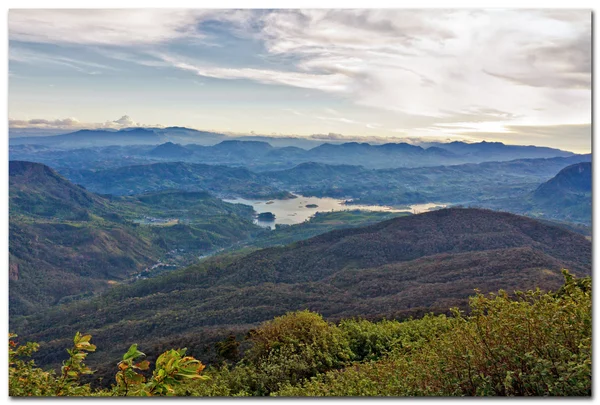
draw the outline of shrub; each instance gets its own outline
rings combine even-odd
[[[25,361],[23,357],[29,357],[39,348],[39,344],[29,342],[24,346],[20,345],[14,340],[17,336],[13,334],[9,334],[9,396],[163,396],[176,395],[175,387],[185,381],[205,378],[200,375],[204,367],[200,361],[185,355],[186,349],[170,350],[160,355],[156,362],[156,366],[149,381],[137,371],[148,370],[150,365],[148,361],[135,362],[146,355],[137,350],[137,345],[133,344],[118,364],[118,371],[116,375],[116,385],[110,390],[92,390],[89,384],[80,384],[79,380],[80,376],[94,373],[83,363],[88,353],[95,351],[96,347],[90,343],[91,335],[82,335],[77,331],[72,349],[68,349],[69,358],[64,362],[59,376],[55,375],[54,371],[45,371],[36,366],[33,360]]]
[[[283,396],[355,396],[359,395],[378,396],[545,396],[591,396],[591,282],[590,278],[577,280],[565,271],[565,284],[557,293],[544,293],[539,290],[516,293],[512,298],[504,291],[488,296],[478,294],[470,299],[471,314],[467,316],[455,309],[453,318],[449,318],[449,329],[436,338],[428,340],[412,350],[400,349],[381,361],[354,365],[341,370],[329,372],[301,385],[288,384],[276,394]]]
[[[246,353],[243,361],[249,370],[253,371],[254,375],[252,387],[254,392],[262,395],[267,394],[277,389],[281,383],[286,382],[294,384],[323,372],[341,367],[350,359],[352,354],[346,336],[338,327],[323,320],[321,315],[307,311],[300,311],[287,314],[264,323],[250,334],[250,341],[254,344]]]

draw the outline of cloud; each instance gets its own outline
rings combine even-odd
[[[266,12],[250,12],[242,18],[226,20],[235,34],[262,41],[266,51],[265,60],[287,61],[286,69],[214,66],[206,62],[174,54],[153,54],[162,62],[201,76],[227,80],[245,79],[265,84],[299,87],[327,92],[361,106],[413,115],[444,116],[451,110],[467,110],[479,106],[482,110],[482,118],[471,114],[475,120],[489,120],[485,109],[507,112],[505,117],[497,117],[500,121],[513,120],[517,122],[532,111],[535,120],[541,123],[546,116],[555,119],[564,118],[567,122],[582,121],[580,106],[586,102],[591,112],[591,14],[586,11],[566,11],[564,15],[527,10],[274,10]],[[576,99],[577,108],[564,105],[563,99]]]
[[[506,126],[506,131],[500,132],[459,132],[458,135],[468,135],[479,140],[493,140],[505,142],[511,144],[529,145],[552,144],[553,147],[580,153],[590,153],[592,141],[592,128],[591,124],[568,124],[564,125],[510,125]]]
[[[9,37],[11,41],[11,61],[37,63],[36,55],[24,54],[16,45],[25,42],[59,45],[63,48],[92,50],[105,57],[151,67],[189,72],[192,86],[197,76],[222,80],[248,80],[265,85],[284,86],[314,90],[320,101],[335,100],[336,114],[311,111],[287,104],[290,120],[302,115],[293,131],[304,125],[304,133],[345,131],[346,127],[354,126],[356,130],[413,136],[473,137],[486,133],[510,137],[517,133],[516,126],[540,126],[581,125],[591,122],[591,12],[584,10],[442,10],[363,9],[326,10],[208,10],[122,9],[117,10],[11,10],[9,14]],[[107,66],[47,52],[43,56],[46,62],[89,73],[102,72]],[[555,142],[563,132],[557,131],[542,139]],[[222,47],[228,53],[214,52],[214,45]],[[248,45],[252,55],[240,48]]]
[[[37,10],[27,9],[10,10],[8,20],[10,39],[20,41],[44,43],[58,43],[119,46],[128,45],[139,45],[159,43],[192,35],[201,35],[197,32],[195,24],[198,18],[207,13],[202,11],[155,9],[101,9],[91,10],[83,9],[61,10],[57,9],[49,10]]]
[[[129,116],[125,115],[120,118],[111,122],[120,126],[138,126],[141,125],[137,123],[132,120]]]
[[[64,119],[57,119],[53,120],[41,119],[19,120],[9,120],[9,128],[30,128],[34,127],[45,128],[64,128],[77,127],[81,125],[81,124],[77,119],[73,118],[68,118]]]
[[[164,61],[179,69],[192,72],[200,76],[221,79],[243,79],[250,80],[265,84],[283,85],[297,87],[313,89],[318,89],[331,92],[340,92],[345,90],[349,83],[349,79],[345,76],[341,74],[324,74],[274,70],[266,69],[244,68],[227,68],[194,64],[194,62],[189,62],[172,55],[160,54],[156,55]]]
[[[90,129],[120,129],[128,127],[156,127],[160,125],[146,125],[133,121],[129,116],[125,115],[118,119],[113,121],[107,121],[103,123],[96,123],[82,122],[75,118],[55,119],[51,120],[38,118],[25,120],[9,119],[9,129],[63,129],[67,130]]]
[[[46,64],[64,66],[77,71],[88,74],[98,74],[103,70],[109,70],[113,71],[118,69],[105,64],[96,63],[84,60],[76,59],[38,51],[34,52],[17,46],[11,46],[9,49],[9,62],[16,62],[25,63],[39,67]]]

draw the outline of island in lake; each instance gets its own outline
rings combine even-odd
[[[276,215],[271,212],[261,212],[263,213],[259,213],[257,218],[261,221],[274,221],[276,217],[274,216]]]

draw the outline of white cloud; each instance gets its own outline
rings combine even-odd
[[[11,46],[9,49],[9,61],[31,64],[39,67],[40,65],[47,64],[65,66],[77,71],[88,74],[98,74],[103,70],[109,70],[113,71],[118,69],[111,66],[57,55],[41,52],[35,52],[15,46]]]
[[[542,103],[554,116],[566,107],[556,102],[563,94],[590,102],[591,14],[585,11],[570,13],[568,18],[557,19],[556,15],[524,10],[504,11],[436,10],[418,11],[396,10],[309,10],[305,11],[279,11],[263,16],[262,35],[269,51],[274,54],[299,57],[299,71],[344,76],[350,80],[339,79],[344,91],[357,103],[367,106],[416,114],[438,115],[442,110],[468,108],[477,105],[508,111],[530,110]],[[540,87],[549,89],[557,96],[552,98]]]
[[[126,45],[138,45],[159,43],[192,35],[201,35],[197,32],[195,24],[198,19],[208,11],[201,11],[158,9],[146,9],[99,9],[95,10],[77,9],[68,10],[62,9],[42,10],[22,9],[10,10],[8,21],[10,39],[22,41],[48,43],[63,43],[119,46]]]
[[[344,75],[340,74],[323,74],[273,70],[267,69],[243,68],[228,68],[200,65],[187,61],[176,56],[163,54],[156,54],[157,57],[177,68],[183,70],[190,71],[200,76],[221,79],[242,79],[251,80],[265,84],[283,85],[306,88],[315,89],[332,92],[343,92],[349,84],[350,79]]]
[[[126,115],[125,115],[118,119],[101,123],[82,122],[75,118],[55,119],[9,119],[9,128],[14,129],[34,128],[35,129],[63,129],[67,130],[90,129],[120,129],[130,127],[156,127],[160,125],[147,125],[136,122]]]
[[[293,115],[302,115],[325,126],[323,132],[342,131],[336,124],[385,133],[404,133],[410,136],[474,137],[511,131],[510,126],[552,126],[559,128],[549,136],[559,137],[564,125],[588,124],[591,116],[591,12],[583,10],[415,10],[390,9],[332,10],[207,10],[124,9],[120,10],[12,10],[9,14],[10,40],[59,44],[92,45],[105,56],[153,67],[171,67],[199,76],[224,80],[251,80],[263,84],[295,87],[321,91],[343,101],[340,107],[315,113],[298,108],[288,110]],[[223,46],[217,33],[203,31],[206,21],[218,22],[221,29],[234,36],[262,43],[264,65],[248,65],[241,56],[235,65],[216,64],[207,53],[196,52],[196,44]],[[46,56],[49,62],[92,73],[102,71],[102,67],[68,58]],[[365,115],[351,115],[343,104],[354,103],[353,110],[364,109]],[[31,55],[13,54],[11,47],[11,60],[35,60]],[[176,41],[179,45],[176,50],[168,46]]]
[[[448,111],[482,110],[469,115],[474,122],[495,121],[500,125],[506,122],[528,125],[588,123],[591,110],[591,14],[587,11],[544,12],[528,10],[389,10],[276,10],[269,12],[258,12],[230,22],[237,34],[262,39],[269,56],[295,62],[290,70],[213,66],[179,56],[161,54],[157,55],[163,62],[201,76],[223,79],[245,79],[264,83],[313,89],[334,94],[361,106],[418,116],[430,116],[432,123],[448,124]],[[502,111],[503,115],[494,116],[488,111]],[[450,122],[463,122],[454,117]]]

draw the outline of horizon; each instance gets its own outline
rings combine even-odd
[[[9,10],[9,132],[31,132],[45,135],[74,132],[80,129],[177,126],[238,136],[294,137],[339,142],[418,142],[461,141],[543,146],[581,153],[591,153],[591,12],[587,10],[317,10],[181,9],[17,10]]]
[[[523,144],[514,144],[498,141],[474,140],[462,140],[452,139],[438,140],[411,138],[394,138],[370,137],[346,137],[339,134],[328,134],[331,135],[338,135],[332,138],[327,135],[321,134],[314,134],[310,136],[304,136],[291,134],[269,135],[263,134],[233,133],[178,126],[163,126],[159,127],[153,126],[133,126],[135,127],[111,128],[81,128],[66,132],[63,130],[57,133],[53,132],[49,133],[24,133],[14,136],[9,133],[9,139],[49,137],[72,134],[82,131],[126,132],[130,130],[137,129],[157,130],[173,128],[179,128],[217,134],[221,134],[232,139],[224,139],[215,144],[232,140],[250,142],[262,142],[269,143],[269,139],[261,140],[252,140],[246,141],[242,138],[261,138],[290,139],[311,141],[315,143],[315,147],[324,144],[336,144],[340,145],[344,144],[353,143],[366,144],[374,146],[403,143],[417,146],[427,149],[427,144],[439,144],[456,142],[460,142],[468,144],[487,143],[501,144],[507,146],[516,146],[546,148],[556,149],[577,154],[591,154],[591,152],[577,152],[572,150],[548,147],[543,145]],[[156,145],[172,144],[185,146],[195,143],[188,143],[167,141]],[[18,128],[22,130],[27,129],[39,130],[36,128]]]

